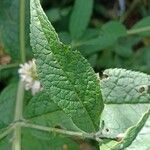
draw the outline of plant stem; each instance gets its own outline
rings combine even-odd
[[[23,108],[23,104],[24,90],[23,82],[21,81],[19,81],[17,95],[16,104],[15,115],[14,120],[15,122],[21,120],[22,120],[22,114]]]
[[[87,138],[85,139],[91,139],[95,140],[99,142],[101,142],[101,139],[96,137],[94,133],[79,132],[70,131],[66,130],[60,129],[49,127],[38,125],[30,123],[28,123],[24,122],[22,125],[23,127],[35,129],[47,132],[57,133],[69,136],[79,137],[79,138],[83,139]]]
[[[128,30],[127,33],[128,35],[135,34],[147,31],[150,31],[150,26],[145,27],[136,29],[134,29]]]
[[[20,1],[19,9],[20,7],[19,14],[20,14],[19,21],[20,26],[19,27],[19,35],[20,47],[20,51],[21,63],[24,63],[26,61],[25,46],[25,0],[20,0],[19,3]],[[23,83],[20,81],[19,81],[17,94],[16,103],[15,113],[14,120],[15,122],[21,120],[23,117],[22,118],[23,108],[24,90]],[[12,146],[12,150],[21,150],[21,126],[20,124],[16,124],[16,125],[14,129],[14,134]]]
[[[39,130],[45,132],[50,132],[55,133],[62,134],[66,136],[75,137],[77,137],[84,140],[85,139],[91,139],[96,141],[100,143],[101,142],[103,142],[103,139],[116,140],[117,140],[117,137],[110,137],[99,132],[95,133],[87,133],[83,131],[79,132],[74,131],[70,131],[62,129],[55,128],[51,127],[44,126],[31,123],[30,123],[26,120],[23,119],[21,120],[16,121],[12,124],[14,125],[8,126],[9,127],[5,128],[5,131],[0,134],[0,139],[1,139],[6,136],[14,129],[14,135],[13,146],[13,150],[20,150],[21,148],[21,128],[23,127],[33,129]]]
[[[19,37],[20,39],[19,38],[20,42],[20,50],[21,62],[24,63],[26,59],[25,50],[25,0],[20,0],[20,19],[19,23],[20,23],[19,33],[20,33]]]
[[[16,103],[15,113],[14,122],[16,122],[20,120],[22,120],[23,116],[22,118],[23,106],[24,90],[23,82],[21,81],[19,81],[17,94]],[[12,146],[12,150],[21,150],[21,126],[20,124],[16,124],[14,130],[14,134]]]

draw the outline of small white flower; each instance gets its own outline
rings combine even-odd
[[[34,60],[27,62],[29,63],[21,64],[20,66],[20,70],[19,68],[18,72],[20,75],[21,80],[24,82],[25,88],[26,90],[30,90],[31,88],[32,95],[34,95],[38,92],[42,90],[42,89],[39,79],[38,81],[37,71],[36,73],[36,68],[35,59],[32,59]]]

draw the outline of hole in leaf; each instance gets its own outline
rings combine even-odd
[[[150,94],[150,85],[148,85],[148,88],[147,93]]]
[[[141,86],[143,87],[140,87],[138,91],[141,93],[143,93],[145,91],[145,87]]]
[[[56,125],[55,128],[59,129],[63,129],[60,125]]]
[[[107,131],[105,132],[109,132],[109,129],[108,128],[104,129]]]
[[[103,79],[107,79],[109,76],[107,74],[103,73],[102,78]]]

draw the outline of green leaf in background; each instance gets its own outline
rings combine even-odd
[[[55,22],[61,19],[60,12],[59,8],[51,8],[50,10],[46,11],[46,14],[48,18],[49,18],[51,22]]]
[[[103,76],[101,82],[100,81],[101,87],[102,95],[105,103],[116,104],[135,103],[150,103],[150,76],[146,74],[139,72],[132,71],[123,69],[108,69],[103,72]]]
[[[140,42],[141,38],[137,36],[126,36],[128,37],[118,38],[120,39],[116,41],[118,42],[114,43],[113,47],[112,45],[112,50],[119,56],[125,58],[132,58],[133,60],[134,55],[134,53],[133,49],[134,45],[138,44]]]
[[[71,15],[69,27],[70,32],[73,39],[77,39],[81,37],[85,31],[87,27],[90,20],[91,14],[92,14],[93,4],[93,0],[75,0],[75,2],[72,14]]]
[[[4,45],[4,49],[11,57],[13,62],[14,61],[18,61],[20,54],[19,55],[20,45],[20,22],[24,21],[20,19],[20,1],[18,0],[1,0],[0,3],[0,43],[3,47]],[[25,34],[26,38],[25,44],[26,42],[26,47],[30,48],[29,47],[29,0],[26,0],[25,7],[26,7],[25,16],[25,22],[24,24],[26,28]]]
[[[138,35],[145,36],[149,37],[150,36],[150,17],[146,17],[144,18],[135,24],[132,28],[132,30],[136,30],[137,29],[138,30],[139,29],[143,30],[143,32],[139,32]],[[146,30],[144,33],[144,29],[148,29],[149,29],[148,31]]]
[[[0,41],[7,53],[8,52],[11,56],[12,58],[17,59],[19,58],[19,25],[19,0],[1,0],[0,3]]]
[[[15,83],[13,83],[9,85],[1,92],[0,97],[0,128],[1,128],[5,127],[11,123],[14,118],[13,117],[16,97],[17,88],[17,84]]]
[[[51,100],[55,102],[68,116],[72,118],[73,122],[80,128],[85,131],[92,132],[97,130],[99,122],[100,115],[103,109],[103,104],[100,91],[100,87],[96,76],[93,70],[88,63],[82,56],[78,51],[73,51],[68,47],[64,45],[59,41],[58,36],[55,31],[51,24],[48,20],[43,11],[38,0],[31,0],[31,44],[34,51],[35,57],[37,60],[37,67],[39,78],[43,86],[44,90],[46,90]],[[89,122],[86,125],[85,122]]]
[[[83,45],[79,47],[79,49],[83,55],[88,56],[92,54],[93,53],[95,53],[105,48],[107,48],[113,45],[118,39],[120,37],[126,36],[127,34],[125,26],[120,23],[116,21],[111,21],[103,25],[100,32],[98,37],[96,38],[94,38],[90,40],[88,40],[82,44]]]
[[[61,41],[62,42],[67,45],[71,43],[71,38],[69,33],[67,32],[60,32],[58,35]]]
[[[134,126],[131,127],[126,131],[124,136],[125,136],[122,140],[111,148],[111,150],[121,150],[128,147],[136,138],[139,133],[141,130],[145,125],[150,115],[150,110],[148,110],[143,116],[141,120]],[[138,149],[140,148],[138,147],[137,147]]]

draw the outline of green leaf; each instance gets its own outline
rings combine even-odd
[[[8,136],[4,137],[3,140],[0,141],[0,150],[10,150],[11,149],[10,136],[9,134]]]
[[[72,14],[71,15],[69,27],[71,35],[73,39],[77,39],[81,37],[85,31],[87,27],[90,20],[90,19],[92,12],[93,4],[93,0],[75,0],[75,2]]]
[[[31,118],[29,117],[34,117],[42,115],[53,112],[58,111],[60,110],[58,106],[54,103],[53,102],[48,96],[45,91],[43,93],[43,91],[39,93],[38,93],[30,99],[30,100],[26,107],[24,114],[25,116]]]
[[[147,95],[148,89],[146,89],[146,84],[148,87],[149,83],[149,75],[147,75],[143,73],[131,71],[123,69],[108,69],[104,71],[102,81],[101,79],[102,94],[106,104],[104,110],[102,114],[101,120],[103,120],[105,125],[102,131],[105,135],[112,137],[116,137],[118,134],[123,133],[129,128],[132,126],[136,126],[135,125],[141,117],[141,113],[142,115],[149,107],[149,105],[144,103],[148,103],[148,99],[149,95]],[[137,88],[142,86],[144,85],[145,91],[141,90],[141,88],[140,88],[140,92],[145,92],[141,95],[139,96],[133,91],[138,91]],[[102,145],[104,148],[104,150],[107,146],[107,150],[112,148],[112,142],[110,142],[105,145],[106,146]],[[124,96],[125,91],[127,91],[127,88],[129,91],[125,94],[129,97],[128,101]],[[128,88],[132,88],[131,90],[129,89]],[[132,92],[134,93],[132,96]]]
[[[1,92],[0,99],[0,128],[1,128],[5,127],[11,123],[14,118],[13,117],[15,104],[16,96],[17,88],[17,84],[15,83],[13,83],[9,85]]]
[[[92,55],[90,54],[95,53],[105,48],[107,48],[113,45],[118,39],[119,38],[127,35],[126,29],[125,26],[124,26],[120,23],[116,21],[111,21],[107,23],[102,26],[101,31],[98,37],[96,38],[90,39],[92,40],[87,40],[83,45],[79,47],[80,52],[87,56]]]
[[[63,43],[67,45],[71,43],[71,38],[69,33],[67,32],[60,32],[58,35],[60,39]]]
[[[52,8],[48,10],[47,9],[46,14],[51,21],[52,22],[56,22],[61,19],[60,9],[58,8]]]
[[[0,3],[0,36],[0,40],[2,44],[3,44],[6,51],[15,59],[19,58],[19,52],[18,54],[19,48],[19,18],[18,20],[19,16],[19,0],[2,0]]]
[[[148,29],[149,27],[149,30],[147,30],[142,32],[136,33],[142,36],[150,36],[150,21],[150,17],[146,17],[144,18],[135,24],[132,28],[132,30],[137,29],[146,29],[147,28]]]
[[[100,87],[96,76],[93,70],[88,63],[82,56],[78,51],[73,51],[68,47],[64,45],[59,41],[58,36],[55,31],[51,24],[48,20],[43,11],[38,0],[31,0],[31,43],[35,56],[37,60],[37,69],[40,81],[44,88],[48,93],[49,97],[70,117],[71,117],[73,121],[77,126],[83,130],[90,132],[97,130],[98,128],[100,114],[103,109],[103,104],[100,91]],[[89,124],[85,124],[86,121]]]
[[[108,69],[103,72],[103,76],[101,82],[100,81],[101,87],[102,95],[105,103],[114,104],[124,104],[128,103],[132,104],[139,103],[150,103],[150,76],[146,74],[139,72],[132,71],[123,69]]]
[[[125,58],[132,58],[133,61],[132,55],[133,56],[134,53],[133,50],[134,45],[138,44],[140,42],[141,38],[137,36],[127,36],[129,37],[124,37],[119,39],[115,45],[114,43],[112,50],[113,48],[113,50],[117,55],[122,57]]]
[[[12,61],[16,61],[19,59],[20,41],[19,36],[20,38],[20,23],[21,21],[19,17],[20,17],[20,8],[19,10],[20,4],[19,6],[20,2],[19,0],[1,0],[0,5],[0,43],[4,46],[4,50],[11,56],[12,60]],[[26,39],[26,47],[29,47],[29,4],[29,0],[26,0],[26,4],[25,19],[25,25],[26,29],[25,33]]]
[[[141,120],[134,126],[131,127],[126,131],[125,136],[122,140],[111,148],[111,150],[121,150],[129,146],[137,136],[138,134],[144,126],[150,115],[150,110],[148,110],[143,116]]]

